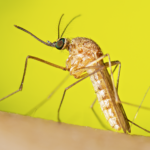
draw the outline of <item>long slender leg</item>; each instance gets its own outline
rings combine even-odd
[[[150,133],[150,131],[145,129],[146,128],[143,128],[140,126],[136,124],[128,119],[127,119],[129,122],[136,126],[149,133]]]
[[[121,103],[135,107],[136,107],[140,108],[139,107],[139,105],[129,103],[121,101],[122,102],[118,102]],[[147,110],[149,110],[150,112],[150,108],[149,107],[141,106],[140,107],[141,108]],[[144,97],[145,97],[145,96],[144,95]],[[142,99],[142,101],[143,101],[143,100]]]
[[[62,67],[57,65],[44,60],[33,56],[27,56],[25,63],[25,66],[23,76],[20,87],[19,88],[19,89],[12,93],[0,99],[0,101],[1,101],[10,96],[20,91],[22,91],[23,87],[23,85],[25,77],[27,67],[28,59],[30,58],[44,63],[57,68],[61,69],[65,71],[68,70],[64,67]]]
[[[89,66],[85,67],[81,67],[81,68],[74,71],[74,73],[78,73],[77,72],[82,70],[82,69],[86,70],[91,69],[99,69],[100,67],[100,66]],[[122,64],[118,61],[111,61],[111,66],[112,66],[116,65],[113,71],[113,74],[116,69],[118,65],[118,64]],[[88,73],[84,73],[86,74],[81,75],[78,77],[75,76],[75,78],[79,79],[86,76],[87,74],[88,76]],[[109,63],[107,62],[103,64],[105,65],[103,66],[101,66],[103,68],[108,68],[109,67]],[[97,62],[97,60],[96,60],[92,62]]]
[[[82,75],[76,78],[79,78],[77,79],[81,78],[81,79],[71,85],[66,88],[65,88],[60,104],[58,110],[58,114],[57,118],[60,123],[60,121],[59,114],[62,103],[65,95],[66,91],[81,81],[88,77],[101,70],[107,67],[109,67],[109,65],[107,64],[103,66],[90,66],[81,68],[75,71],[77,71],[82,69],[86,70],[91,69],[95,69],[99,68],[99,69],[90,74],[87,75],[87,74]],[[115,65],[119,62],[116,61],[114,63],[113,61],[111,65]]]
[[[93,109],[95,102],[96,104],[97,96],[90,107],[92,108],[90,109]]]
[[[150,87],[149,87],[146,92],[138,108],[132,121],[133,124],[134,122],[134,121],[136,118],[140,108],[141,108],[141,106],[148,92],[150,88]],[[130,127],[131,129],[132,124]]]
[[[111,61],[111,66],[116,65],[113,71],[111,72],[114,73],[119,64],[119,68],[117,80],[116,90],[118,94],[118,89],[120,76],[121,66],[121,62],[119,61]],[[108,66],[109,66],[108,63],[108,62],[104,64]]]
[[[115,94],[115,99],[117,103],[121,100],[118,99],[117,91],[115,87],[114,78],[113,78],[113,72],[112,72],[112,68],[111,68],[111,60],[110,60],[110,57],[109,54],[104,55],[105,58],[107,56],[109,60],[109,68],[110,68],[111,80],[112,80],[113,90],[114,90],[114,94]],[[117,81],[119,83],[119,78],[117,79]],[[120,71],[119,71],[119,75],[120,75]],[[118,76],[119,77],[119,76]],[[117,86],[118,86],[118,85]],[[117,87],[118,88],[118,87]]]
[[[131,121],[135,122],[134,121],[137,116],[139,109],[140,109],[143,102],[150,88],[150,87],[149,87],[146,92],[138,108],[136,113],[135,114],[134,119]]]
[[[111,78],[112,78],[113,88],[114,89],[114,93],[115,93],[115,99],[117,103],[121,103],[121,101],[118,99],[118,96],[117,96],[117,90],[118,90],[118,87],[117,87],[117,89],[115,89],[114,79],[113,79],[113,73],[112,73],[111,65],[110,65],[110,57],[109,54],[106,54],[108,57],[109,58],[109,66],[110,66]],[[139,127],[140,128],[150,133],[150,131],[147,130],[137,125],[134,123],[134,120],[136,118],[137,113],[138,113],[139,109],[140,109],[143,101],[141,103],[136,113],[135,118],[133,119],[133,121],[131,121],[127,119],[127,121],[131,122],[133,124]],[[119,83],[120,69],[121,69],[121,63],[120,63],[119,73],[118,73],[118,79],[117,79],[117,83]],[[144,99],[149,89],[149,87],[144,97]],[[131,128],[131,125],[130,128]],[[145,100],[143,99],[143,100]],[[118,85],[117,86],[118,86]]]
[[[112,71],[110,58],[109,54],[105,54],[107,55],[104,55],[96,60],[90,63],[89,66],[95,63],[96,62],[100,61],[101,60],[105,57],[108,56],[109,62],[108,62],[110,70],[112,83],[113,85],[113,91],[114,89],[116,103],[121,103],[121,102],[118,98],[117,92],[118,88],[119,79],[121,66],[121,62],[120,64],[119,73],[118,72],[117,86],[117,90],[116,90],[114,82],[113,73]],[[147,130],[141,127],[140,128],[145,130],[146,132]],[[133,122],[131,123],[135,125],[135,123]],[[141,106],[140,104],[140,108],[143,108]],[[132,122],[128,120],[128,119],[126,120],[130,122]],[[150,132],[149,130],[148,132]]]
[[[150,87],[149,87],[146,92],[141,103],[140,104],[140,105],[133,104],[121,101],[118,103],[121,103],[129,105],[136,107],[138,107],[138,109],[135,115],[136,118],[137,112],[138,112],[140,108],[147,110],[150,110],[150,108],[149,107],[141,106],[150,88]],[[118,94],[119,79],[120,77],[121,64],[120,61],[112,61],[111,64],[111,66],[116,65],[113,71],[113,74],[118,66],[119,64],[119,68],[117,80],[117,84],[116,89]],[[108,65],[108,62],[106,62],[105,65],[106,67],[110,67]]]
[[[106,126],[100,118],[94,109],[94,105],[97,100],[97,96],[91,106],[91,109],[98,121],[102,127],[108,130],[110,130],[110,128],[106,127]]]
[[[60,116],[59,118],[60,109],[62,105],[64,98],[65,95],[67,90],[69,89],[81,81],[88,77],[101,70],[107,67],[104,66],[100,67],[99,65],[99,69],[90,74],[89,74],[86,76],[77,81],[66,88],[65,88],[60,104],[58,110],[58,115],[57,118],[59,123],[60,121]],[[91,69],[91,67],[84,67],[84,69]],[[78,78],[80,78],[79,76]],[[82,67],[82,69],[83,69],[83,68]],[[82,75],[81,74],[81,76],[82,76]]]
[[[120,76],[121,67],[121,63],[119,61],[119,68],[117,80],[117,83],[116,90],[118,94],[118,89]],[[114,72],[118,65],[116,65],[115,69],[113,70],[113,74]]]
[[[145,108],[141,106],[145,98],[148,91],[149,91],[150,88],[150,86],[145,94],[143,99],[141,103],[138,107],[138,109],[134,117],[133,121],[131,121],[127,119],[129,122],[135,125],[144,130],[145,130],[145,131],[150,133],[150,131],[147,130],[134,123],[134,121],[140,108]],[[116,91],[118,91],[119,75],[120,76],[121,63],[120,62],[119,72],[118,73],[117,86]],[[117,100],[118,99],[118,97],[116,94],[117,99],[116,100],[116,102],[123,103],[123,102]],[[150,108],[145,107],[146,109],[150,109]],[[113,83],[113,78],[112,77],[112,81]],[[133,104],[129,104],[132,105],[133,105]],[[131,130],[131,125],[130,128]],[[110,58],[109,59],[110,61]],[[115,69],[116,69],[116,68],[115,67]],[[111,72],[111,74],[112,74],[112,73]],[[114,85],[115,84],[113,84],[113,85]],[[127,103],[126,102],[126,104],[127,104]],[[134,105],[134,106],[135,106],[136,105]]]
[[[91,66],[97,62],[98,62],[106,57],[108,57],[109,62],[108,62],[110,70],[111,77],[113,89],[115,95],[115,99],[117,103],[120,102],[119,97],[118,99],[117,91],[115,87],[114,81],[113,74],[111,66],[111,62],[109,54],[106,54],[102,56],[96,60],[88,64],[87,66]]]
[[[24,115],[29,115],[29,116],[34,113],[48,101],[55,93],[64,83],[68,78],[69,78],[70,74],[66,76],[61,82],[60,84],[59,82],[59,84],[51,93],[48,97],[38,104],[33,108]]]

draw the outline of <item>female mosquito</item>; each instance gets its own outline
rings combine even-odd
[[[64,38],[62,37],[65,31],[68,26],[74,19],[78,17],[79,16],[74,17],[67,25],[61,35],[60,37],[59,32],[59,28],[61,20],[63,16],[64,15],[62,15],[59,21],[58,28],[58,40],[52,43],[50,41],[46,42],[45,42],[34,35],[30,32],[23,28],[16,25],[14,26],[17,28],[29,34],[35,38],[39,41],[48,46],[57,48],[58,50],[62,50],[67,49],[65,50],[69,51],[69,56],[66,62],[66,67],[59,66],[50,62],[41,59],[33,56],[27,56],[25,63],[25,66],[22,80],[19,89],[12,93],[1,99],[0,100],[3,100],[8,97],[20,91],[22,91],[27,67],[28,59],[33,59],[65,71],[69,71],[71,75],[72,75],[77,79],[81,79],[76,82],[65,89],[62,98],[61,102],[58,109],[58,121],[60,121],[59,116],[60,109],[65,95],[66,91],[76,84],[88,77],[90,77],[96,94],[102,110],[107,120],[113,129],[119,130],[123,129],[124,133],[130,133],[131,131],[129,122],[133,124],[150,133],[150,131],[147,130],[137,125],[128,119],[124,110],[117,92],[118,90],[119,79],[120,73],[121,63],[118,61],[111,61],[109,54],[104,55],[100,47],[92,40],[87,38],[79,37],[71,39]],[[112,68],[115,64],[115,67],[114,71],[119,64],[119,69],[117,83],[117,87],[115,87]],[[108,62],[104,64],[103,60],[106,56],[108,58]],[[107,70],[108,66],[110,70],[110,76]]]

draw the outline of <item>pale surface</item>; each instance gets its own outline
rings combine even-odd
[[[1,119],[0,128],[0,150],[8,150],[12,149],[19,150],[72,150],[96,150],[98,149],[109,150],[107,149],[116,150],[116,149],[121,150],[133,149],[140,150],[146,150],[150,148],[150,138],[141,136],[134,136],[117,133],[95,129],[90,128],[71,125],[63,124],[65,123],[59,124],[55,122],[39,119],[13,114],[2,112],[0,112],[0,121]]]

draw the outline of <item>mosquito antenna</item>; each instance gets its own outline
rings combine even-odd
[[[29,34],[35,38],[42,43],[48,46],[50,46],[55,47],[55,43],[48,42],[48,43],[43,41],[43,40],[40,39],[30,32],[23,28],[19,26],[15,25],[14,26],[19,29],[24,31],[25,32]]]
[[[60,30],[60,26],[61,20],[64,14],[62,14],[62,16],[60,18],[58,26],[58,40],[60,36],[59,37]]]
[[[147,130],[143,128],[131,121],[127,119],[129,122],[136,126],[149,133],[150,133],[150,131]]]
[[[63,32],[62,33],[60,39],[62,37],[69,24],[76,18],[80,16],[80,15],[76,16],[66,25],[66,26]],[[62,17],[61,16],[61,18],[62,18]]]

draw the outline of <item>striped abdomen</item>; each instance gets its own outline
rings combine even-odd
[[[113,128],[117,130],[120,130],[121,128],[116,112],[114,109],[114,108],[111,98],[109,94],[109,92],[105,84],[104,79],[102,76],[101,72],[99,72],[95,73],[96,74],[90,76],[92,82],[99,102],[102,110],[107,120],[111,126]],[[94,72],[93,71],[93,70],[89,70],[88,73]],[[103,71],[108,71],[106,70],[105,70]]]

